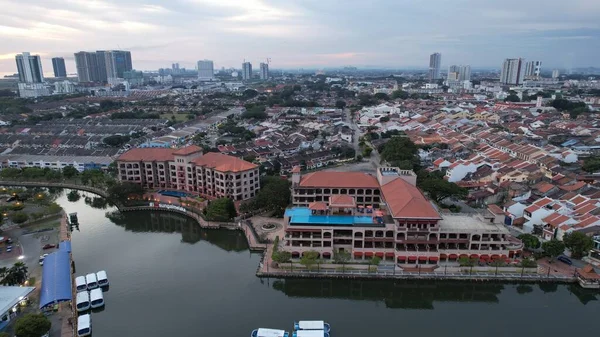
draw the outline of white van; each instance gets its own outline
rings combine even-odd
[[[91,318],[90,314],[86,314],[78,317],[77,328],[77,335],[78,337],[82,337],[91,335],[92,330],[91,325]]]
[[[79,276],[75,278],[76,291],[78,292],[82,291],[87,290],[87,285],[85,276]]]
[[[85,291],[77,293],[76,298],[76,308],[78,312],[86,311],[86,310],[90,309],[91,304],[90,303],[90,296],[88,292]]]
[[[106,271],[102,270],[103,271],[98,271],[96,274],[99,287],[104,287],[109,285],[109,281],[108,280]]]
[[[89,273],[91,274],[87,274],[85,278],[86,278],[87,289],[89,290],[97,288],[98,286],[96,275],[95,273]]]
[[[97,288],[90,291],[91,307],[94,308],[102,307],[104,304],[103,294],[102,289],[98,288]]]

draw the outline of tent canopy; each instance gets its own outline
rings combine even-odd
[[[72,252],[71,251],[71,241],[65,240],[66,241],[61,241],[59,245],[59,249],[60,251],[64,251],[68,253]]]
[[[44,260],[42,275],[42,281],[40,301],[40,309],[59,302],[72,300],[71,270],[70,267],[70,256],[68,252],[61,250],[48,255]]]

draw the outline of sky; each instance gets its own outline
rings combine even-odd
[[[427,68],[431,52],[441,52],[443,68],[453,64],[469,64],[473,67],[500,67],[504,58],[522,57],[529,60],[541,60],[545,69],[600,66],[600,0],[294,0],[0,0],[0,74],[17,72],[13,55],[25,51],[41,55],[44,73],[52,74],[51,57],[65,57],[68,73],[75,73],[73,52],[116,49],[131,50],[134,69],[153,70],[178,62],[181,67],[194,68],[197,60],[212,59],[216,68],[240,67],[244,60],[251,61],[255,68],[270,57],[272,68],[315,68],[345,66],[375,66],[399,68]]]

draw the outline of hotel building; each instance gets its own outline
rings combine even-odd
[[[244,200],[254,197],[260,188],[259,181],[259,169],[257,165],[232,156],[211,152],[203,154],[201,147],[192,145],[180,149],[162,148],[135,148],[124,153],[117,160],[118,174],[120,181],[139,183],[145,188],[152,189],[166,189],[183,191],[193,194],[216,198],[227,197],[236,200]]]
[[[492,214],[488,216],[459,214],[455,215],[441,215],[416,186],[416,175],[411,171],[390,167],[380,167],[375,175],[358,172],[314,172],[302,176],[298,167],[292,171],[293,207],[287,210],[285,216],[285,236],[281,248],[291,252],[295,259],[307,251],[317,251],[323,259],[333,258],[333,251],[343,250],[350,252],[354,260],[370,259],[375,256],[387,261],[395,261],[400,264],[427,264],[434,265],[440,262],[453,261],[465,257],[487,261],[495,259],[507,259],[520,253],[523,243],[511,237],[508,231]]]

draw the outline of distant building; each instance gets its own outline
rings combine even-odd
[[[74,54],[79,82],[100,82],[104,83],[108,82],[108,79],[123,78],[124,73],[133,69],[132,64],[131,53],[128,51],[123,51],[116,50],[112,51],[106,51],[86,52],[82,51]]]
[[[536,79],[540,78],[541,72],[541,68],[542,62],[540,61],[530,61],[525,63],[525,69],[524,78],[527,79]]]
[[[214,65],[212,60],[201,60],[197,62],[198,72],[198,79],[207,81],[215,79],[214,78]]]
[[[130,70],[129,71],[125,71],[123,74],[123,79],[124,79],[131,85],[137,86],[139,85],[143,85],[144,83],[144,76],[142,71]]]
[[[54,83],[54,94],[65,94],[74,93],[75,91],[75,87],[73,83],[67,80],[63,81],[59,81]]]
[[[41,59],[39,55],[32,55],[28,52],[24,52],[15,56],[19,78],[19,82],[24,83],[40,83],[44,82],[43,72],[41,63]]]
[[[124,71],[129,71],[133,69],[132,64],[131,53],[128,51],[113,50],[115,51],[104,51],[105,55],[106,69],[107,78],[123,78]]]
[[[552,78],[555,79],[559,78],[560,76],[560,71],[558,69],[554,69],[552,72]]]
[[[242,79],[245,80],[251,80],[252,78],[252,64],[249,62],[244,62],[242,65]]]
[[[461,81],[470,81],[471,77],[471,69],[469,65],[453,65],[449,67],[448,74],[448,80]]]
[[[441,54],[439,53],[435,53],[430,55],[429,70],[428,77],[430,82],[436,81],[437,80],[441,78],[441,72],[440,74],[441,66]]]
[[[267,80],[269,77],[269,68],[268,63],[260,63],[260,79],[263,80]]]
[[[53,57],[52,60],[54,75],[54,77],[59,78],[63,78],[67,77],[67,75],[65,63],[64,58],[60,57]]]
[[[516,59],[506,59],[503,64],[500,79],[501,84],[512,85],[518,85],[522,83],[523,77],[523,60],[520,58]]]
[[[46,96],[50,95],[50,91],[47,86],[43,83],[18,83],[19,96],[23,98],[33,98],[42,96]]]

